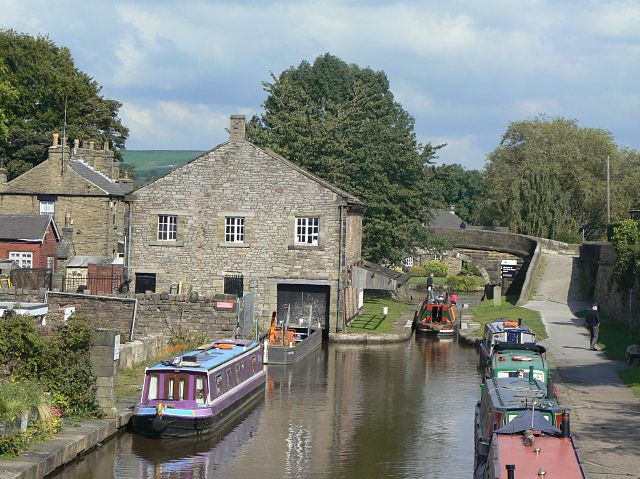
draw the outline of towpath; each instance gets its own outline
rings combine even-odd
[[[603,352],[589,351],[589,335],[584,326],[584,320],[576,318],[575,314],[589,305],[583,301],[579,289],[577,257],[544,254],[545,266],[536,299],[528,303],[526,307],[540,312],[549,336],[543,343],[547,348],[550,361],[554,369],[554,377],[562,404],[570,407],[572,412],[572,431],[576,436],[590,479],[619,478],[640,478],[640,402],[619,378],[617,371],[627,366],[623,363],[606,359]]]

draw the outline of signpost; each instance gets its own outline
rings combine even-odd
[[[501,260],[501,269],[502,289],[504,292],[504,278],[510,279],[514,279],[516,275],[518,270],[517,260]]]

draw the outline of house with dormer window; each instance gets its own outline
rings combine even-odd
[[[267,320],[275,310],[280,318],[288,317],[291,322],[308,321],[309,315],[327,331],[355,314],[359,295],[350,285],[350,268],[361,260],[362,215],[364,206],[358,199],[271,151],[258,147],[245,139],[245,117],[233,115],[231,119],[229,140],[159,178],[137,189],[129,196],[132,222],[131,269],[135,292],[159,292],[194,291],[205,294],[223,293],[241,295],[254,292],[257,315]]]

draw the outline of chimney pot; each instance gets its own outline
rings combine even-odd
[[[80,140],[78,139],[74,139],[74,149],[78,149],[80,146]]]
[[[230,120],[230,141],[241,141],[245,139],[245,115],[231,115]]]
[[[58,147],[59,143],[59,134],[57,133],[53,133],[52,146],[54,147]]]

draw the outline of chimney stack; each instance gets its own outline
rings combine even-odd
[[[94,143],[95,142],[91,141],[89,143],[89,149],[92,149],[93,151],[94,147]]]
[[[109,142],[108,140],[103,143],[103,150],[105,151],[109,151]]]
[[[231,115],[230,120],[230,142],[237,142],[241,141],[245,139],[245,115]]]
[[[57,133],[53,133],[52,146],[53,148],[58,147],[59,143],[59,134]]]
[[[89,147],[89,141],[87,140],[83,140],[82,143],[82,148],[84,149],[88,149]]]
[[[78,139],[74,139],[74,150],[75,150],[79,149],[80,145],[80,140]]]

